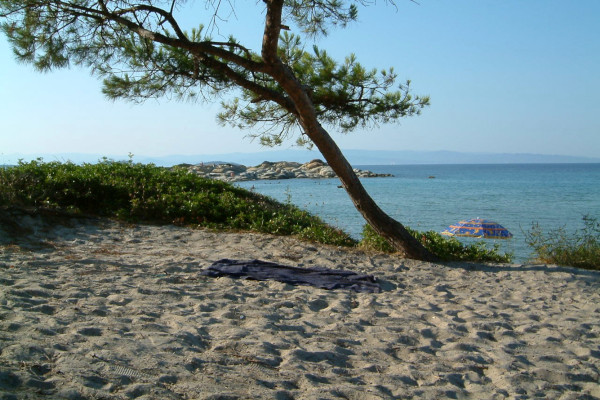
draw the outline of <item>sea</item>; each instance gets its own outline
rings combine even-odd
[[[521,263],[532,261],[533,251],[526,242],[526,233],[532,230],[534,224],[547,234],[562,228],[568,235],[579,233],[584,226],[583,216],[588,216],[600,220],[600,164],[503,164],[463,165],[454,164],[450,165],[358,165],[354,168],[393,175],[393,177],[365,178],[361,180],[367,191],[385,212],[406,226],[417,230],[442,232],[451,225],[465,219],[480,218],[493,220],[509,230],[513,235],[512,239],[504,240],[485,239],[486,246],[499,245],[500,252],[512,252],[514,262]],[[365,224],[337,178],[314,180],[304,179],[274,180],[239,182],[238,186],[269,196],[283,202],[290,202],[320,217],[329,224],[339,227],[358,240]],[[465,243],[484,240],[469,238],[458,238]]]

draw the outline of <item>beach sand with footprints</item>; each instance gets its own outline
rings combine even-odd
[[[318,245],[289,238],[247,233],[223,233],[170,226],[129,225],[107,220],[50,216],[5,211],[0,221],[0,398],[9,399],[411,399],[471,398],[476,399],[600,399],[600,273],[545,265],[432,264],[385,255]],[[328,290],[279,282],[206,277],[200,271],[222,258],[264,260],[297,267],[328,267],[375,275],[381,288],[381,293],[358,293],[347,289]]]

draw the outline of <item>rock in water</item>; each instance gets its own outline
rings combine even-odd
[[[272,162],[266,161],[254,167],[247,167],[243,165],[230,163],[204,163],[192,165],[188,164],[182,164],[175,167],[186,168],[191,172],[205,178],[209,178],[229,182],[257,180],[304,179],[320,179],[335,178],[336,174],[331,167],[320,159],[315,159],[311,161],[303,164],[296,162],[279,161],[281,162]],[[359,178],[384,177],[394,176],[390,174],[377,174],[370,171],[354,169]]]

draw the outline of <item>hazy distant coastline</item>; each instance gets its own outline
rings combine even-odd
[[[600,157],[586,157],[521,153],[474,153],[447,151],[397,151],[375,150],[344,150],[344,153],[352,165],[403,165],[426,164],[498,164],[563,163],[600,163]],[[134,154],[133,161],[144,163],[153,163],[160,166],[171,166],[184,163],[194,164],[202,162],[213,162],[218,161],[251,165],[257,165],[265,161],[273,162],[282,161],[305,163],[317,158],[323,158],[318,151],[313,151],[293,149],[287,149],[248,153],[232,153],[212,154],[149,156]],[[47,161],[70,161],[76,163],[88,162],[93,163],[105,157],[115,160],[128,160],[128,155],[107,155],[78,153],[30,154],[0,154],[0,165],[6,164],[11,165],[15,164],[21,159],[25,161],[33,160],[40,157]]]

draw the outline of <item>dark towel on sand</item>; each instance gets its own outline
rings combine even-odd
[[[200,273],[204,275],[214,277],[226,276],[238,278],[261,280],[274,280],[286,283],[295,284],[310,285],[326,289],[336,289],[341,288],[353,290],[357,292],[380,293],[381,289],[372,275],[359,274],[350,271],[329,269],[321,267],[305,268],[294,267],[258,260],[250,260],[246,261],[223,259],[215,262]]]

